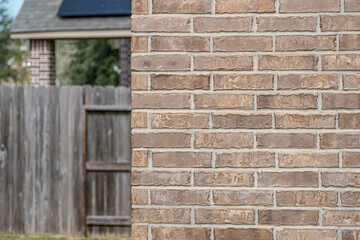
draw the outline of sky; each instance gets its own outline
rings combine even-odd
[[[25,0],[9,0],[7,6],[8,12],[11,17],[15,18],[20,10],[22,5],[24,1]]]

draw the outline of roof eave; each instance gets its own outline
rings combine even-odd
[[[53,40],[62,39],[99,39],[120,38],[131,37],[131,29],[121,29],[119,30],[95,30],[73,31],[57,31],[35,32],[11,32],[11,39],[55,39]]]

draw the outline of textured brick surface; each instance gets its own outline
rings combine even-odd
[[[314,225],[314,226],[318,225],[318,219],[319,215],[317,210],[285,210],[287,209],[281,210],[266,210],[260,209],[259,212],[259,224],[264,225],[287,225],[291,226],[302,225]]]
[[[286,228],[288,229],[283,229],[279,231],[277,231],[277,240],[290,240],[288,239],[296,240],[313,239],[317,239],[336,240],[337,238],[337,230],[331,229],[290,229]]]
[[[340,0],[315,0],[317,1],[309,0],[298,1],[288,0],[280,0],[280,12],[289,13],[308,13],[315,12],[313,13],[322,12],[340,12]]]
[[[250,209],[246,209],[218,208],[209,208],[207,209],[203,208],[195,209],[195,222],[199,224],[225,224],[246,225],[250,225],[254,224],[255,219],[255,215],[254,210]]]
[[[251,32],[252,28],[252,24],[253,18],[251,17],[241,17],[235,16],[237,17],[194,17],[194,31],[197,32],[201,33],[206,32]]]
[[[316,29],[316,17],[311,16],[309,17],[297,17],[299,16],[285,17],[282,16],[278,17],[274,17],[270,16],[272,17],[258,17],[257,20],[258,31],[261,32],[294,32],[298,31],[299,32],[303,32],[307,31],[314,32]]]
[[[263,228],[259,229],[253,228],[215,228],[214,231],[214,239],[217,240],[239,239],[256,240],[260,239],[265,240],[272,240],[273,238],[273,230],[271,229]]]
[[[181,13],[211,13],[211,0],[182,0],[184,1],[172,0],[165,1],[159,0],[152,0],[152,12],[156,14],[163,13],[168,13],[172,14]]]
[[[321,90],[322,89],[337,89],[339,84],[338,81],[338,74],[279,74],[278,77],[278,83],[277,87],[283,90],[287,89],[292,90],[302,89],[306,90],[317,89]]]
[[[317,187],[318,185],[318,175],[315,171],[299,172],[291,171],[293,172],[260,172],[258,173],[259,177],[259,186],[264,187]]]
[[[210,239],[211,230],[210,228],[202,227],[185,227],[187,228],[181,227],[153,227],[152,230],[152,238],[155,239],[170,239],[174,240],[193,239],[202,239],[206,240]]]
[[[337,191],[281,191],[277,193],[277,204],[280,206],[295,206],[310,207],[325,206],[332,207],[337,206],[338,198]]]
[[[133,238],[143,240],[176,239],[233,240],[237,239],[256,240],[360,240],[360,69],[360,0],[134,0],[132,22],[132,143],[133,225],[138,231]]]

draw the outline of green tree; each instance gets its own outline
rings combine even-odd
[[[70,55],[70,62],[68,63],[62,76],[60,76],[61,84],[79,85],[83,85],[87,84],[92,85],[112,85],[117,86],[119,82],[119,75],[116,70],[116,69],[119,64],[119,52],[116,50],[112,50],[111,44],[111,40],[74,40],[72,42],[74,49]]]
[[[11,81],[20,83],[24,84],[28,78],[28,73],[26,65],[27,51],[23,41],[19,40],[11,40],[10,35],[10,29],[12,21],[5,8],[6,3],[7,5],[7,0],[0,0],[0,82],[7,82]]]

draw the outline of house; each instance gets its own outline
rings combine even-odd
[[[30,52],[29,56],[30,68],[30,84],[43,86],[55,84],[56,77],[55,60],[55,40],[62,39],[116,39],[114,46],[121,47],[120,65],[122,70],[120,78],[120,85],[130,86],[130,39],[131,33],[130,28],[131,0],[109,0],[105,1],[89,0],[53,0],[49,1],[37,0],[25,0],[24,4],[13,25],[11,31],[11,37],[14,39],[30,39]]]

